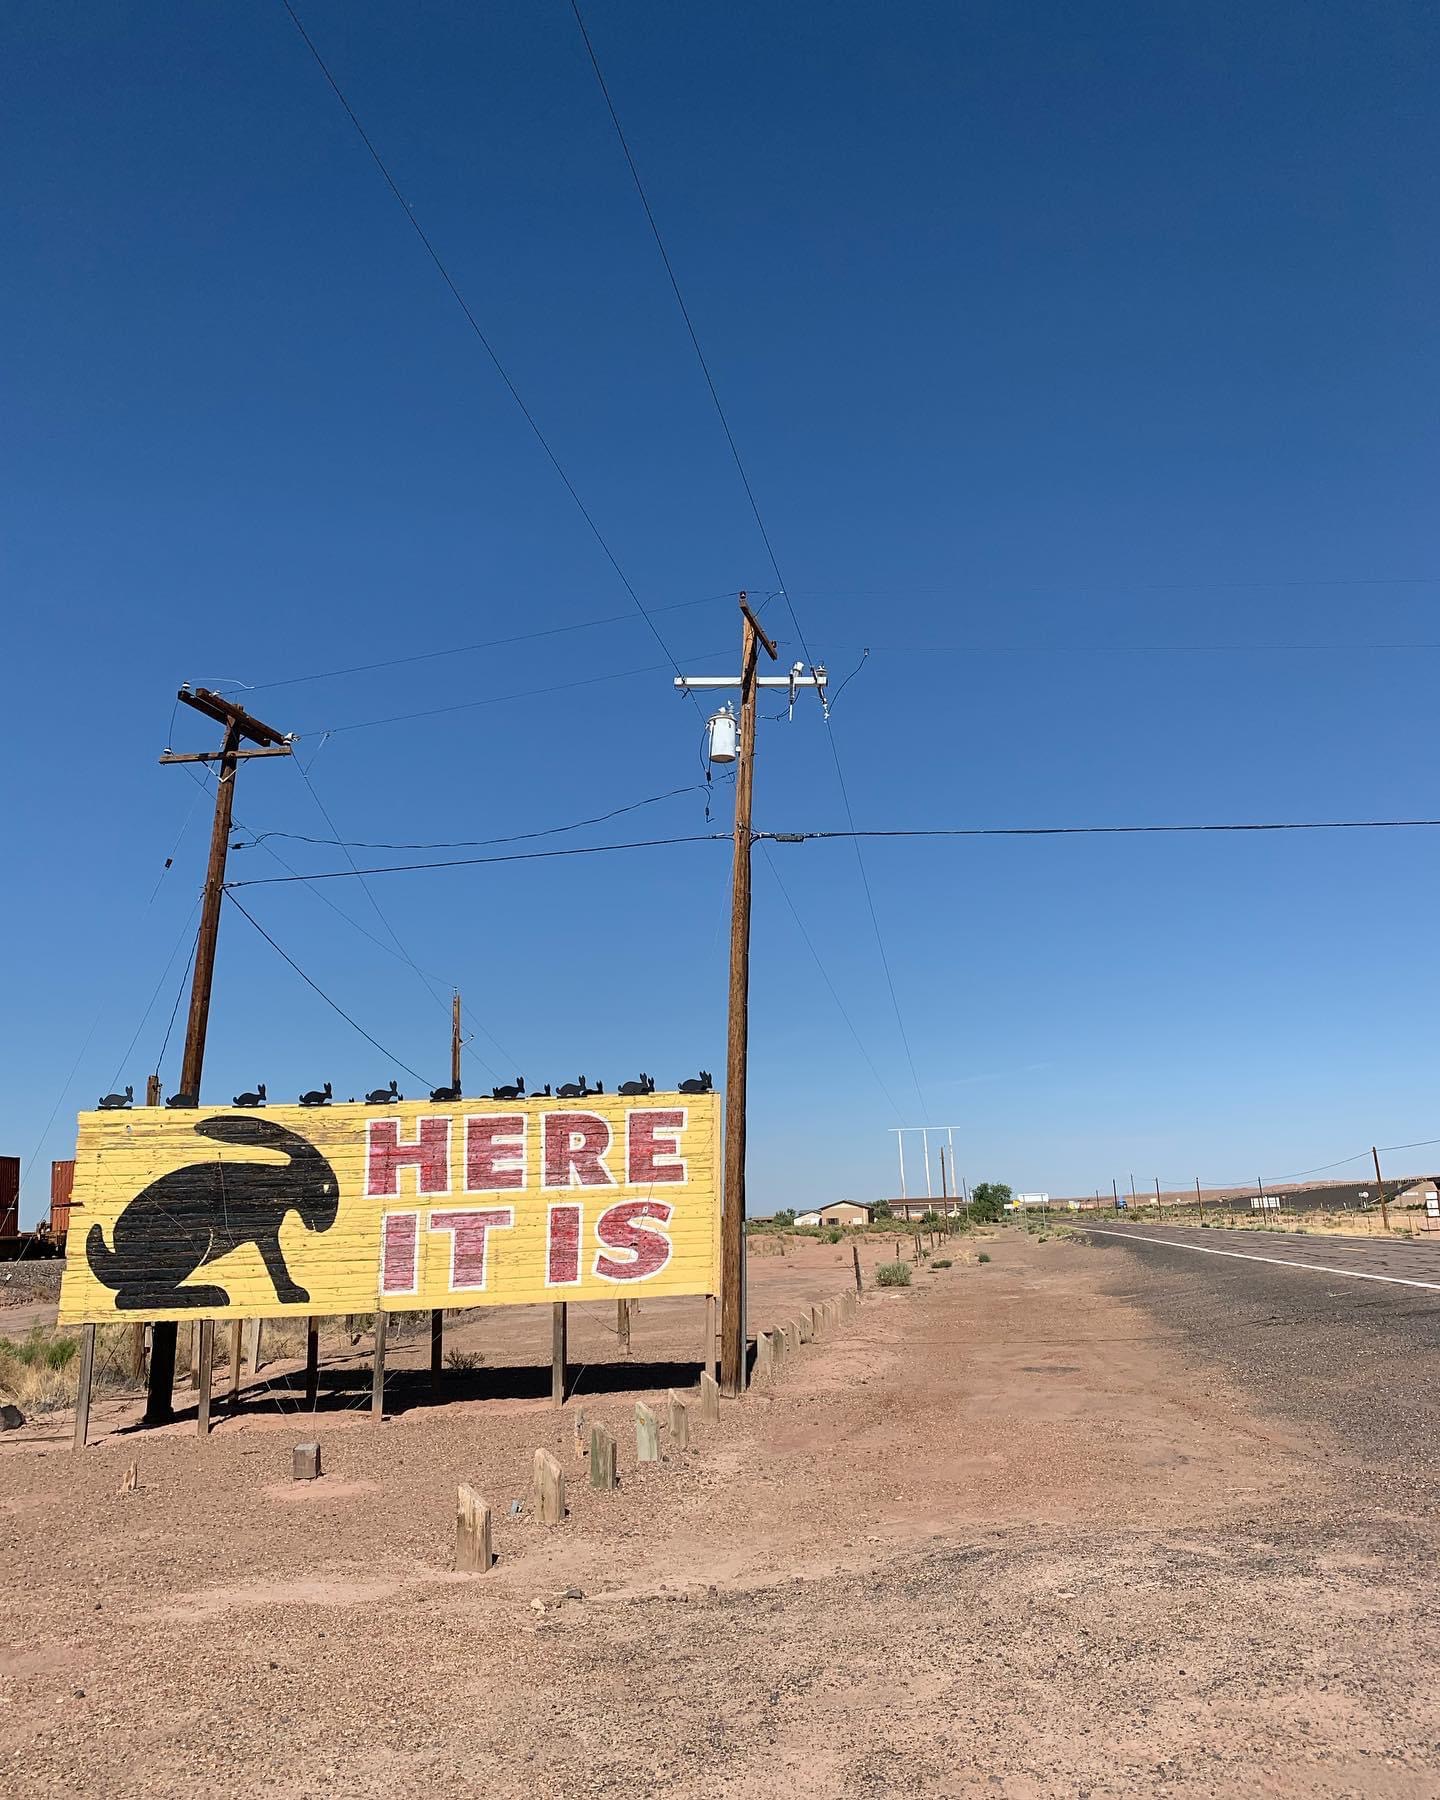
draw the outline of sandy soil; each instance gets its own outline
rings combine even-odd
[[[659,1465],[636,1467],[631,1419],[640,1383],[692,1373],[699,1312],[657,1305],[640,1313],[628,1371],[603,1316],[576,1327],[581,1392],[560,1414],[535,1397],[545,1346],[532,1320],[533,1376],[490,1374],[491,1397],[426,1406],[418,1372],[380,1430],[355,1408],[364,1371],[333,1368],[329,1409],[313,1421],[276,1389],[199,1444],[192,1423],[140,1437],[117,1428],[80,1458],[55,1441],[56,1425],[13,1434],[0,1449],[0,1527],[7,1581],[0,1673],[0,1790],[16,1794],[217,1794],[258,1787],[277,1795],[530,1794],[1141,1796],[1430,1796],[1440,1790],[1440,1707],[1430,1675],[1440,1643],[1434,1521],[1353,1508],[1344,1445],[1256,1411],[1257,1402],[1113,1288],[1114,1260],[1074,1239],[1029,1240],[1011,1229],[989,1244],[993,1262],[918,1273],[912,1290],[869,1292],[856,1322],[793,1357],[774,1390],[756,1390]],[[840,1249],[808,1242],[788,1258],[755,1258],[751,1321],[762,1325],[842,1285]],[[450,1573],[456,1481],[472,1481],[497,1507],[499,1564],[485,1577]],[[622,1490],[592,1494],[573,1456],[573,1416],[582,1408],[621,1434]],[[531,1517],[525,1483],[537,1445],[554,1448],[573,1475],[567,1523],[547,1532]],[[289,1481],[290,1448],[315,1431],[328,1473],[308,1487]],[[491,1368],[504,1357],[500,1325],[466,1326]],[[116,1491],[137,1454],[141,1491]]]

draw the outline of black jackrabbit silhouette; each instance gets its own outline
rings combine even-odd
[[[593,1092],[599,1092],[589,1088],[586,1077],[582,1074],[578,1083],[567,1083],[560,1086],[556,1089],[556,1097],[569,1098],[576,1098],[587,1097]]]
[[[462,1092],[459,1084],[451,1087],[439,1087],[430,1091],[430,1101],[438,1103],[454,1102],[462,1098]]]
[[[328,1080],[321,1090],[311,1090],[299,1096],[299,1104],[303,1106],[320,1106],[328,1104],[332,1097],[332,1086]]]
[[[387,1106],[404,1098],[398,1094],[398,1083],[392,1078],[388,1089],[377,1089],[368,1093],[365,1098],[365,1104],[372,1106]]]
[[[492,1089],[492,1098],[497,1100],[512,1101],[525,1096],[525,1080],[523,1076],[517,1076],[515,1084],[496,1087]]]
[[[120,1110],[128,1108],[133,1100],[133,1086],[127,1085],[123,1093],[113,1093],[100,1097],[97,1103],[98,1110]]]
[[[232,1104],[238,1107],[254,1108],[263,1106],[266,1101],[266,1083],[260,1082],[254,1092],[248,1091],[233,1097]]]
[[[698,1077],[682,1080],[678,1086],[678,1091],[683,1094],[706,1094],[712,1091],[712,1078],[710,1072],[701,1070]]]
[[[652,1094],[655,1090],[655,1083],[654,1078],[642,1072],[637,1080],[628,1081],[621,1084],[617,1091],[621,1096],[636,1096]]]
[[[296,1211],[308,1231],[324,1232],[335,1223],[339,1197],[338,1181],[328,1161],[306,1140],[274,1122],[247,1116],[221,1116],[197,1122],[196,1133],[222,1143],[285,1153],[288,1164],[199,1161],[161,1176],[128,1202],[113,1225],[113,1247],[107,1247],[100,1223],[92,1224],[86,1240],[86,1258],[96,1279],[115,1292],[118,1310],[183,1309],[211,1310],[229,1305],[228,1291],[217,1285],[181,1286],[191,1274],[243,1244],[256,1245],[281,1304],[304,1304],[310,1295],[291,1278],[278,1238],[287,1212]]]

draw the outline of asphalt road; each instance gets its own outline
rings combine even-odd
[[[1319,1238],[1296,1234],[1153,1226],[1138,1221],[1133,1227],[1082,1227],[1096,1251],[1114,1260],[1107,1290],[1140,1307],[1182,1340],[1199,1363],[1218,1367],[1261,1409],[1330,1434],[1335,1454],[1352,1462],[1357,1503],[1412,1514],[1440,1503],[1440,1243]]]

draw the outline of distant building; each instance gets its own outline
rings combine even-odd
[[[958,1197],[952,1196],[948,1198],[893,1198],[882,1202],[893,1218],[908,1221],[918,1221],[928,1212],[957,1219],[964,1215],[965,1202]]]
[[[1410,1181],[1393,1196],[1392,1204],[1403,1206],[1424,1206],[1429,1212],[1440,1199],[1440,1178],[1431,1177]]]
[[[797,1226],[810,1227],[826,1227],[835,1226],[848,1228],[863,1227],[869,1224],[872,1210],[868,1205],[852,1201],[842,1200],[797,1213],[795,1221]]]

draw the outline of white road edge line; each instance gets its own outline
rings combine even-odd
[[[1080,1228],[1101,1235],[1107,1235],[1202,1253],[1308,1270],[1349,1278],[1379,1281],[1440,1292],[1440,1282],[1429,1282],[1368,1272],[1350,1270],[1223,1249],[1211,1246],[1164,1240],[1126,1231],[1088,1226]]]

